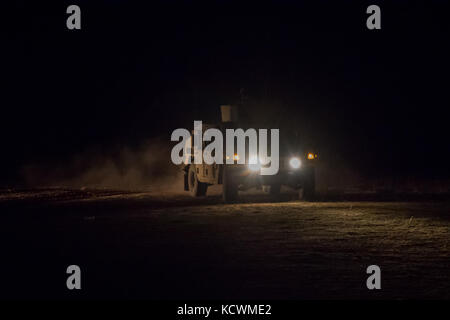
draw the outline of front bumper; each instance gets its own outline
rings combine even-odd
[[[250,171],[246,165],[231,165],[234,176],[239,179],[239,183],[242,189],[247,189],[253,187],[257,187],[267,185],[274,185],[276,184],[288,186],[296,189],[304,187],[305,181],[311,178],[311,175],[314,175],[314,166],[304,166],[298,169],[280,169],[276,175],[261,175],[259,171]]]
[[[314,167],[310,166],[305,166],[298,169],[288,169],[280,170],[276,175],[268,176],[262,176],[262,185],[272,185],[276,184],[285,185],[294,188],[302,188],[304,185],[306,180],[310,178],[311,174],[314,174]]]

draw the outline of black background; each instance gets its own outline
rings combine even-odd
[[[0,181],[4,184],[21,183],[20,168],[25,164],[63,161],[87,148],[106,149],[118,144],[133,146],[148,138],[162,137],[168,141],[172,131],[179,127],[192,128],[193,120],[214,121],[218,119],[219,105],[239,102],[243,87],[249,111],[257,117],[269,119],[281,128],[297,129],[304,139],[314,143],[325,159],[333,156],[367,174],[410,175],[421,177],[448,177],[450,154],[448,146],[449,31],[448,4],[444,1],[351,2],[343,1],[212,2],[130,1],[79,1],[73,2],[16,1],[2,9],[2,84],[0,137],[2,144]],[[81,6],[82,30],[66,29],[66,9],[71,3]],[[381,7],[382,30],[366,29],[366,7],[374,3]]]

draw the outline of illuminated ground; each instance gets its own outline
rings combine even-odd
[[[245,196],[242,204],[223,205],[218,194],[202,199],[192,199],[184,195],[86,190],[47,189],[38,191],[3,191],[0,195],[2,256],[1,271],[6,278],[2,286],[2,297],[109,298],[236,298],[342,299],[351,298],[387,299],[422,298],[450,298],[450,202],[303,202],[286,199],[270,204],[264,195]],[[65,291],[65,268],[71,264],[79,264],[83,273],[81,293]],[[375,292],[366,290],[366,266],[378,264],[382,271],[382,290]]]

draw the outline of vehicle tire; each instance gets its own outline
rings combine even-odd
[[[208,185],[199,181],[198,180],[194,164],[189,167],[188,176],[188,181],[189,191],[193,197],[196,197],[205,196],[207,191],[207,187]]]
[[[298,191],[298,196],[299,200],[303,200],[304,198],[304,188],[300,188]]]
[[[281,184],[277,183],[273,184],[270,185],[269,194],[272,196],[279,196],[280,194],[281,188]]]
[[[224,202],[228,203],[236,200],[238,195],[238,184],[236,180],[236,177],[233,176],[231,170],[228,170],[229,166],[225,165],[224,164],[223,173],[223,198]]]
[[[302,193],[303,199],[308,200],[313,200],[315,196],[315,171],[313,167],[307,169],[304,177],[304,181]]]

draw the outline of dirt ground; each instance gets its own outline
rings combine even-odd
[[[207,299],[410,299],[450,299],[450,201],[331,201],[301,202],[287,194],[279,202],[270,202],[265,194],[244,194],[240,203],[223,205],[218,191],[204,199],[193,199],[183,194],[52,188],[39,190],[4,190],[0,192],[1,272],[3,277],[0,296],[4,298],[82,298]],[[72,264],[79,265],[82,271],[82,288],[79,292],[66,290],[66,267]],[[381,290],[366,289],[366,268],[373,263],[381,267]]]

